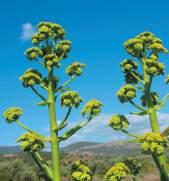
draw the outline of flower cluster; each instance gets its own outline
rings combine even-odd
[[[127,59],[123,60],[120,64],[120,68],[121,66],[122,70],[124,73],[129,72],[133,70],[136,70],[138,66],[138,64],[132,60],[130,59]]]
[[[64,93],[61,95],[61,105],[65,107],[74,107],[78,108],[80,104],[82,101],[82,99],[77,92],[72,91],[68,91]]]
[[[44,61],[44,66],[49,69],[51,69],[51,67],[56,66],[58,69],[60,66],[60,61],[59,57],[54,54],[48,54],[43,57]]]
[[[80,160],[78,161],[76,161],[71,167],[71,171],[70,169],[71,175],[71,180],[74,181],[91,181],[92,179],[92,173],[90,169],[85,163]]]
[[[81,112],[83,116],[86,116],[87,115],[91,117],[97,116],[101,111],[101,107],[104,105],[99,101],[94,99],[92,100],[91,100],[86,104]]]
[[[25,51],[25,54],[28,60],[33,60],[39,58],[37,57],[42,57],[43,56],[43,52],[37,47],[33,47],[28,49]]]
[[[71,42],[67,40],[63,40],[59,42],[56,46],[56,54],[59,58],[60,57],[66,58],[68,53],[70,52],[71,48]]]
[[[41,137],[38,135],[34,133],[26,133],[24,134],[17,139],[17,142],[21,142],[21,144],[20,145],[22,150],[26,152],[35,152],[43,150],[45,147],[45,145]]]
[[[108,125],[115,130],[119,130],[128,128],[129,123],[127,119],[124,115],[113,115],[115,116],[111,116],[113,117],[109,120]]]
[[[110,168],[107,172],[104,177],[104,181],[118,181],[125,178],[126,177],[130,175],[130,170],[124,163],[120,162],[118,163],[117,163]]]
[[[151,92],[151,99],[153,104],[156,105],[158,104],[158,100],[159,96],[156,92]],[[146,107],[147,105],[147,99],[145,95],[142,95],[144,96],[140,96],[142,97],[140,98],[142,106]]]
[[[139,58],[143,56],[145,50],[150,50],[155,54],[161,53],[159,52],[166,53],[167,51],[167,50],[163,45],[163,43],[159,38],[155,37],[155,35],[150,32],[143,32],[137,36],[131,39],[130,39],[124,43],[124,46],[127,52],[133,56]]]
[[[135,97],[136,97],[136,89],[132,86],[128,84],[127,84],[122,87],[120,89],[116,94],[118,97],[121,103],[124,103],[130,101]]]
[[[148,58],[149,59],[145,59],[146,69],[145,69],[147,74],[154,76],[162,74],[163,76],[164,72],[164,68],[165,68],[164,64],[155,60]]]
[[[72,75],[79,76],[81,75],[83,71],[82,68],[86,67],[84,66],[86,65],[78,62],[75,62],[73,63],[66,68],[66,73],[70,76],[74,76]]]
[[[166,145],[166,138],[160,135],[160,133],[148,132],[138,138],[138,142],[142,143],[141,144],[141,148],[143,153],[147,154],[151,153],[160,155],[161,154],[164,152],[164,148]]]
[[[4,111],[3,116],[8,123],[12,123],[18,120],[19,118],[23,113],[22,109],[18,107],[12,107],[8,108],[8,109]]]
[[[131,175],[135,176],[140,173],[141,167],[141,165],[139,161],[135,159],[131,158],[127,158],[122,162],[124,162],[126,166],[130,169]]]
[[[32,38],[32,43],[37,44],[39,44],[41,41],[46,40],[49,38],[52,38],[55,42],[58,39],[63,39],[65,34],[65,32],[63,28],[59,25],[54,23],[48,22],[42,22],[38,24],[38,32],[33,35]]]
[[[42,76],[42,74],[35,69],[29,68],[31,69],[26,70],[22,76],[20,77],[20,81],[21,80],[24,87],[30,87],[36,84],[40,84]]]

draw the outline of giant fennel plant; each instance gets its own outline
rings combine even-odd
[[[131,58],[126,59],[121,62],[120,66],[124,75],[125,81],[125,85],[121,87],[116,94],[119,99],[121,103],[129,103],[136,108],[139,112],[131,112],[131,114],[142,116],[147,115],[149,119],[151,127],[151,131],[146,133],[142,135],[137,135],[129,132],[127,129],[129,125],[129,120],[123,115],[118,115],[120,114],[113,115],[108,124],[110,127],[117,131],[120,131],[124,133],[129,135],[134,138],[134,142],[141,144],[141,149],[144,154],[151,154],[160,172],[161,180],[169,181],[169,171],[167,159],[165,153],[165,146],[166,148],[168,143],[167,136],[167,131],[161,132],[157,115],[157,111],[161,109],[164,105],[169,97],[169,94],[160,100],[158,93],[152,90],[152,86],[153,82],[157,76],[164,75],[165,65],[159,61],[160,54],[164,54],[169,51],[164,47],[162,40],[158,38],[150,32],[143,32],[137,36],[128,40],[124,43],[124,47],[127,53],[131,55]],[[140,105],[135,102],[139,99],[134,100],[134,98],[140,95]],[[169,81],[168,75],[165,81],[166,85]]]
[[[70,76],[69,80],[62,84],[60,83],[59,79],[58,70],[61,66],[64,61],[68,56],[68,54],[71,50],[71,43],[69,40],[65,40],[65,32],[61,25],[49,22],[42,22],[37,25],[37,31],[32,37],[32,42],[34,46],[26,50],[25,54],[27,58],[30,62],[34,61],[38,63],[41,68],[44,69],[43,73],[33,68],[30,68],[24,72],[24,73],[20,78],[24,87],[29,88],[43,101],[36,105],[48,107],[50,127],[50,137],[47,137],[29,128],[20,121],[20,117],[23,112],[21,108],[17,107],[12,107],[3,112],[3,116],[8,123],[16,123],[27,131],[27,132],[18,138],[17,142],[19,142],[22,150],[31,154],[33,158],[39,167],[44,173],[46,180],[57,181],[61,181],[60,154],[60,150],[59,146],[62,141],[66,140],[76,133],[80,129],[88,123],[96,116],[101,112],[102,103],[99,101],[94,99],[89,101],[84,107],[81,112],[84,120],[79,123],[67,131],[62,131],[68,124],[69,116],[73,108],[78,108],[83,100],[78,93],[69,89],[68,85],[77,77],[81,75],[85,66],[84,64],[77,62],[72,63],[67,67],[65,71],[68,76]],[[50,143],[51,147],[51,154],[52,164],[50,167],[48,164],[43,158],[40,152],[44,149],[47,143]],[[58,100],[61,106],[67,108],[67,112],[65,116],[61,122],[58,122],[56,115],[57,108],[55,107]],[[46,92],[48,96],[44,96],[41,92],[41,88]],[[76,175],[74,173],[74,178]]]

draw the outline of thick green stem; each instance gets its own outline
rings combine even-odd
[[[56,117],[55,106],[54,89],[53,74],[53,70],[49,70],[48,81],[49,79],[48,90],[48,100],[49,102],[48,107],[50,120],[50,124],[51,140],[52,163],[53,175],[53,181],[61,181],[61,176],[60,159],[59,142],[58,143],[57,126]]]
[[[147,104],[150,122],[152,130],[152,132],[160,133],[159,123],[158,122],[157,115],[156,111],[155,106],[152,101],[151,94],[151,90],[150,90],[153,77],[149,76],[151,77],[149,78],[145,70],[146,68],[146,64],[145,66],[144,59],[142,62],[143,66],[143,70],[145,85],[144,84],[145,93]],[[169,181],[169,170],[167,168],[167,162],[166,158],[164,154],[160,154],[162,155],[152,155],[154,160],[156,164],[159,169],[161,178],[161,181]]]

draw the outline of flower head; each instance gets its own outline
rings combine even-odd
[[[29,68],[31,69],[26,70],[22,76],[21,75],[20,79],[22,82],[24,87],[30,87],[36,84],[40,84],[42,76],[42,74],[35,69]]]
[[[116,94],[118,97],[121,103],[124,103],[130,101],[135,97],[136,97],[136,89],[132,86],[128,84],[125,85],[121,88],[120,89]]]
[[[138,64],[132,60],[130,59],[127,59],[123,60],[120,64],[121,69],[122,67],[123,72],[129,72],[133,70],[136,70],[138,66]]]
[[[80,104],[82,101],[82,99],[77,92],[72,91],[68,91],[64,93],[61,95],[61,105],[65,107],[73,107],[78,108]]]
[[[163,76],[164,72],[164,68],[165,68],[164,64],[158,61],[157,61],[150,59],[145,59],[146,66],[146,70],[147,74],[154,76],[156,76],[162,74]]]
[[[114,129],[115,130],[119,130],[128,128],[129,123],[127,119],[124,115],[113,115],[115,116],[111,116],[113,117],[109,120],[108,125]]]
[[[138,138],[138,140],[141,144],[141,148],[143,153],[147,154],[151,153],[152,155],[152,153],[160,155],[161,154],[164,152],[164,148],[166,145],[166,138],[160,135],[160,133],[148,132]]]
[[[163,46],[163,43],[159,38],[155,37],[155,35],[150,32],[144,32],[135,37],[126,41],[124,44],[124,46],[127,52],[133,56],[139,58],[143,56],[145,50],[150,50],[152,53],[157,54],[161,52],[163,53],[167,53],[167,49]]]
[[[12,107],[8,108],[8,109],[4,111],[3,116],[5,118],[8,123],[12,123],[18,120],[19,118],[23,113],[22,109],[18,107]]]
[[[81,75],[83,71],[82,68],[86,67],[84,66],[86,65],[78,62],[75,62],[73,63],[66,68],[66,73],[70,76],[74,76],[72,75],[79,76]]]
[[[112,181],[117,181],[123,179],[128,176],[130,175],[130,170],[124,163],[120,162],[118,163],[117,163],[110,168],[107,172],[104,177],[104,181],[109,181],[107,180]]]
[[[26,57],[30,60],[37,59],[35,58],[42,57],[43,53],[42,52],[39,48],[35,47],[33,47],[28,49],[25,51],[25,53]]]
[[[17,139],[17,142],[21,142],[21,144],[20,145],[22,150],[26,152],[35,152],[43,150],[45,147],[44,142],[40,136],[34,133],[26,133],[24,134]]]
[[[134,76],[140,77],[138,78],[142,79],[142,77],[138,72],[134,71],[130,72],[126,72],[125,75],[125,80],[126,84],[137,84],[138,80],[131,74],[133,73],[136,75]]]
[[[141,167],[141,165],[139,161],[135,159],[131,158],[126,158],[124,161],[125,165],[130,169],[131,175],[135,176],[140,173]]]
[[[96,116],[101,112],[101,107],[104,105],[99,101],[94,99],[92,100],[91,100],[86,104],[81,112],[83,116],[88,115],[91,117]]]
[[[79,160],[74,163],[73,164],[71,167],[70,174],[71,172],[71,179],[74,181],[91,181],[92,177],[91,178],[92,173],[90,169],[85,163],[80,160]]]
[[[43,57],[44,59],[44,65],[45,67],[50,69],[51,67],[56,66],[58,69],[60,66],[60,60],[58,56],[54,54],[48,54]]]
[[[59,57],[63,56],[63,58],[66,58],[71,49],[71,42],[67,40],[63,40],[59,42],[56,47],[56,55]]]

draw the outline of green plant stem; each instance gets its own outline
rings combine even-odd
[[[147,112],[147,110],[146,110],[140,106],[136,104],[131,100],[129,102],[135,107],[140,110],[144,112]]]
[[[134,72],[131,72],[131,75],[142,84],[144,85],[145,84],[144,81],[139,78]]]
[[[75,75],[73,76],[67,81],[55,90],[55,92],[57,92],[61,89],[65,87],[70,83],[77,77]]]
[[[138,138],[138,136],[132,133],[131,133],[126,130],[122,129],[121,131],[126,134],[132,137],[137,138]]]
[[[34,160],[38,166],[45,174],[45,179],[48,181],[52,181],[52,176],[53,178],[51,170],[45,162],[41,156],[38,152],[34,152],[36,153],[31,153],[31,155]]]
[[[39,97],[44,101],[46,101],[46,98],[41,95],[32,85],[31,88],[35,94]]]
[[[157,115],[156,111],[155,106],[152,101],[151,94],[151,90],[150,90],[152,82],[153,77],[150,76],[150,79],[148,76],[145,70],[146,70],[146,66],[143,59],[142,63],[143,67],[143,72],[145,84],[144,86],[146,99],[147,103],[148,110],[150,122],[152,130],[152,132],[160,133],[159,123],[158,122]],[[162,155],[152,155],[153,158],[156,164],[159,169],[161,178],[161,181],[169,181],[169,170],[167,168],[167,162],[166,158],[164,154],[160,154]]]
[[[48,99],[49,103],[48,106],[50,121],[50,125],[51,141],[52,163],[53,177],[53,181],[61,181],[61,176],[60,159],[60,153],[59,148],[58,135],[57,128],[56,115],[55,106],[54,89],[54,82],[53,73],[53,69],[51,69],[50,71],[49,69],[48,80],[49,80],[48,87]]]

